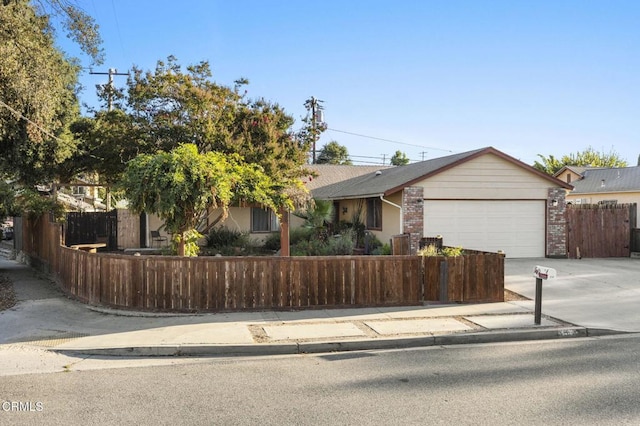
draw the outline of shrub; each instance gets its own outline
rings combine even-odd
[[[435,245],[428,245],[423,248],[419,250],[418,250],[417,254],[420,256],[424,256],[429,257],[438,256],[441,254]]]
[[[326,248],[326,255],[352,255],[355,247],[355,233],[351,230],[347,230],[342,234],[334,236],[327,241]]]
[[[213,228],[207,236],[206,239],[208,247],[218,248],[228,246],[238,246],[242,245],[242,242],[248,240],[248,236],[247,234],[237,230],[232,230],[226,227],[220,227],[216,228]]]
[[[461,247],[445,247],[441,250],[442,254],[446,257],[457,257],[462,255],[463,253],[463,248]]]
[[[392,253],[392,249],[390,245],[391,244],[386,243],[385,244],[381,246],[374,249],[371,254],[374,255],[391,255]]]
[[[445,247],[439,250],[435,245],[429,245],[418,251],[417,255],[430,257],[434,256],[457,257],[463,254],[463,247]]]

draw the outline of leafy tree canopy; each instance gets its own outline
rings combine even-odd
[[[179,255],[184,255],[189,251],[193,252],[194,244],[186,251],[185,240],[194,232],[203,211],[209,207],[222,208],[225,212],[231,202],[239,200],[259,203],[276,211],[283,205],[293,208],[291,201],[283,192],[281,187],[265,174],[259,165],[245,163],[240,156],[215,152],[199,153],[196,144],[184,144],[169,152],[162,151],[152,155],[144,154],[137,157],[129,163],[122,182],[123,189],[133,211],[154,213],[164,220],[166,229],[177,238]]]
[[[114,181],[128,160],[138,153],[152,154],[158,150],[171,151],[185,142],[196,144],[199,152],[211,151],[241,155],[247,163],[259,164],[269,176],[284,181],[310,174],[303,168],[310,143],[291,130],[295,120],[278,105],[262,99],[250,100],[240,93],[240,88],[249,82],[245,79],[236,80],[234,87],[222,86],[212,81],[212,75],[208,62],[204,61],[182,69],[175,57],[170,56],[166,61],[159,61],[154,71],[145,71],[134,67],[132,75],[128,80],[126,90],[116,94],[116,106],[125,113],[96,113],[94,118],[81,123],[73,129],[82,142],[81,158],[73,160],[84,168],[111,174],[102,181]],[[101,165],[105,158],[112,158],[108,169]]]
[[[353,164],[349,158],[349,154],[347,148],[336,141],[332,141],[323,146],[318,156],[316,163],[319,164],[327,164],[348,165]]]
[[[41,183],[54,177],[63,161],[75,151],[75,144],[68,130],[69,123],[77,116],[79,110],[75,91],[79,67],[65,57],[55,46],[51,27],[47,16],[37,14],[35,9],[25,0],[4,0],[0,7],[0,84],[0,172],[25,184]]]
[[[395,166],[400,166],[408,164],[410,160],[409,159],[406,155],[406,154],[398,150],[397,150],[391,158],[390,163]]]
[[[538,154],[541,161],[535,161],[533,167],[541,171],[552,175],[565,166],[578,166],[601,167],[627,167],[627,162],[620,157],[619,154],[612,149],[607,153],[603,151],[599,152],[589,146],[587,149],[578,152],[565,155],[558,159],[552,155],[546,156]]]

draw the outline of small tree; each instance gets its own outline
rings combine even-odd
[[[326,164],[347,165],[351,165],[352,163],[349,159],[349,154],[347,148],[336,141],[331,141],[324,146],[321,150],[317,158],[316,164]]]
[[[244,163],[238,155],[226,155],[216,152],[210,152],[199,154],[196,146],[192,144],[185,144],[168,153],[161,151],[154,155],[147,154],[138,156],[129,163],[122,182],[122,186],[134,212],[145,212],[157,214],[164,221],[167,231],[174,235],[178,256],[197,255],[198,248],[196,242],[202,236],[195,230],[201,214],[207,207],[222,208],[225,216],[229,205],[234,200],[243,200],[259,203],[276,211],[281,206],[294,207],[281,187],[275,185],[258,165]]]
[[[398,166],[400,166],[408,164],[410,160],[409,159],[406,155],[406,154],[398,150],[397,150],[393,156],[392,156],[390,161],[391,165]]]
[[[541,171],[552,175],[565,166],[578,166],[601,167],[627,167],[627,162],[620,158],[619,154],[612,149],[609,153],[599,152],[589,146],[587,149],[578,152],[565,155],[558,159],[552,155],[546,157],[540,154],[538,156],[542,162],[535,161],[533,167]]]

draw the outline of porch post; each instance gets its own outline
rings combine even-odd
[[[281,250],[281,256],[290,256],[290,250],[289,227],[289,212],[286,208],[282,207],[280,209],[280,217],[281,215],[280,224]]]

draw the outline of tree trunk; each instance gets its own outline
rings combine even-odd
[[[184,232],[183,232],[179,234],[179,240],[177,248],[177,252],[178,256],[182,256],[183,258],[185,255],[185,245],[186,247]]]
[[[290,256],[290,251],[289,228],[289,212],[285,208],[281,208],[280,211],[281,218],[280,223],[281,250],[281,256],[286,256],[286,257]]]

